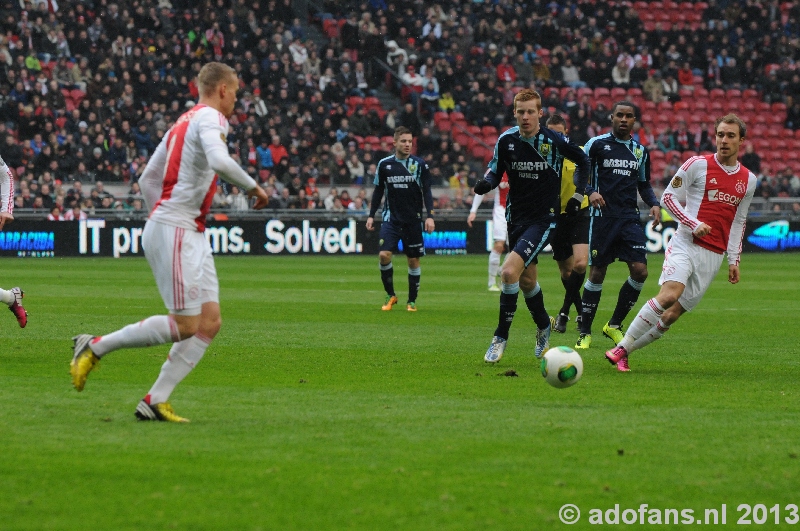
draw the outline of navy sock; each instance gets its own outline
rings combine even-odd
[[[586,275],[585,271],[579,274],[573,271],[570,278],[568,292],[571,291],[572,295],[572,303],[575,307],[578,316],[582,314],[582,301],[580,289],[584,282]]]
[[[507,340],[508,338],[510,329],[517,306],[517,301],[519,289],[518,282],[510,285],[502,283],[502,291],[500,295],[500,307],[498,325],[495,331],[494,335]]]
[[[595,284],[588,280],[584,287],[582,302],[582,319],[580,325],[580,333],[591,334],[591,328],[598,307],[602,292],[602,284]]]
[[[550,324],[550,319],[544,305],[542,292],[539,284],[537,283],[534,289],[523,294],[525,299],[526,305],[538,329],[546,329]]]
[[[643,283],[637,282],[630,277],[628,278],[621,288],[619,294],[617,304],[613,314],[609,322],[609,326],[619,326],[623,321],[630,311],[635,305],[643,287]]]
[[[391,296],[395,296],[395,293],[393,285],[393,266],[391,262],[385,265],[379,264],[381,275],[381,279],[383,283],[384,288],[387,294]]]
[[[413,269],[409,267],[408,271],[409,291],[408,302],[415,302],[418,294],[420,282],[421,273],[421,269],[422,268],[418,267]]]
[[[569,286],[570,286],[570,280],[574,274],[573,272],[568,278],[561,277],[561,281],[564,288],[565,292],[564,300],[561,308],[558,312],[568,315],[572,303]]]

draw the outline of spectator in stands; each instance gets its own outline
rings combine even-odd
[[[281,142],[280,135],[274,134],[271,138],[272,143],[268,146],[272,157],[273,165],[279,165],[284,158],[288,158],[288,152]]]
[[[682,120],[677,123],[675,130],[672,135],[673,137],[675,148],[681,151],[695,151],[696,149],[694,142],[694,135],[688,131],[686,122]]]
[[[394,67],[398,76],[402,76],[406,71],[406,67],[409,61],[407,52],[402,48],[400,48],[395,40],[389,40],[386,44],[387,51],[386,62],[389,65]]]
[[[365,181],[365,168],[363,163],[359,159],[357,153],[352,153],[346,164],[349,172],[352,184],[357,185],[363,185]]]
[[[226,200],[230,206],[231,210],[236,211],[245,211],[249,210],[249,201],[246,195],[242,193],[238,187],[234,185],[231,185],[231,191]]]
[[[672,131],[669,127],[665,127],[658,136],[656,140],[656,145],[658,149],[666,153],[677,149],[674,136]]]
[[[688,61],[684,61],[681,68],[677,71],[677,80],[679,85],[679,89],[693,91],[694,89],[694,75]]]
[[[760,173],[761,169],[761,157],[756,153],[753,145],[751,142],[747,142],[745,146],[745,151],[741,159],[742,164],[752,172],[756,175]]]
[[[54,205],[50,207],[50,213],[48,214],[46,219],[50,221],[64,221],[65,219],[61,212],[61,209],[57,206]]]
[[[581,80],[579,69],[573,64],[572,59],[568,56],[561,67],[561,77],[564,84],[573,88],[574,89],[582,88],[586,86],[585,82]]]
[[[615,86],[627,89],[631,86],[630,71],[625,61],[618,61],[612,70],[612,79]]]
[[[533,70],[534,80],[537,85],[541,86],[549,83],[551,78],[550,67],[546,64],[545,64],[542,58],[537,56],[533,61]]]
[[[676,174],[681,165],[681,160],[677,154],[674,154],[665,167],[662,176],[661,183],[662,187],[666,188]]]
[[[662,88],[664,97],[671,102],[675,102],[680,101],[679,89],[677,80],[675,78],[672,73],[668,73],[662,80]]]
[[[629,71],[629,80],[631,87],[642,88],[644,84],[648,78],[648,73],[647,69],[643,67],[641,58],[634,59],[634,64],[633,68]]]
[[[791,129],[795,131],[800,130],[800,102],[795,101],[792,105],[788,110],[785,124],[784,124],[786,128]]]
[[[647,99],[655,103],[659,103],[666,100],[660,71],[656,71],[644,82],[642,89],[644,94]]]

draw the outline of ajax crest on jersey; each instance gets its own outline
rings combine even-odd
[[[559,388],[565,388],[573,385],[581,379],[583,371],[583,364],[582,359],[578,353],[570,347],[564,346],[559,346],[550,349],[543,355],[540,366],[542,375],[547,382],[554,387]]]

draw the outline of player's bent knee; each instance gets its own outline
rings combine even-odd
[[[221,318],[219,316],[218,318],[209,320],[203,320],[198,327],[196,333],[199,333],[208,338],[213,339],[217,334],[221,328],[222,322]]]
[[[392,253],[388,251],[380,251],[379,254],[379,259],[382,264],[388,264],[392,259]]]
[[[181,341],[193,336],[198,332],[200,321],[200,316],[176,316],[176,323]],[[191,317],[188,319],[185,317]]]

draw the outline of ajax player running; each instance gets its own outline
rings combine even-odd
[[[4,160],[0,157],[0,230],[2,230],[5,224],[13,221],[14,191],[14,181],[13,176]],[[19,287],[15,287],[10,290],[0,289],[0,300],[7,305],[17,320],[20,327],[24,328],[27,323],[27,319],[28,315],[21,303],[24,293]]]
[[[499,292],[498,277],[502,255],[504,251],[507,240],[507,222],[505,218],[505,211],[509,185],[507,175],[504,174],[502,179],[498,187],[498,192],[494,195],[492,232],[493,242],[493,247],[490,253],[488,271],[488,287],[489,291]],[[475,195],[473,201],[467,221],[468,226],[472,227],[473,223],[476,218],[477,211],[483,201],[484,195]]]
[[[150,213],[141,238],[146,257],[154,274],[158,288],[169,314],[150,317],[106,335],[98,336],[83,334],[74,337],[73,357],[70,368],[73,386],[82,392],[89,373],[105,355],[118,349],[174,343],[154,385],[137,407],[135,414],[138,419],[177,422],[189,422],[174,412],[168,401],[173,390],[200,361],[221,326],[218,281],[211,249],[204,235],[205,221],[216,187],[215,173],[248,192],[248,196],[256,198],[255,208],[262,208],[268,203],[268,196],[229,155],[226,141],[228,118],[233,112],[238,84],[236,72],[226,64],[211,62],[202,67],[198,75],[199,103],[180,117],[161,142],[149,162],[140,180],[142,191]]]
[[[682,314],[693,309],[699,303],[722,264],[723,253],[727,253],[729,282],[734,285],[740,281],[739,262],[747,212],[755,190],[756,176],[738,162],[738,152],[746,133],[745,123],[733,113],[716,120],[715,127],[717,150],[715,155],[692,157],[678,170],[662,195],[661,204],[679,221],[679,227],[667,248],[659,282],[660,292],[643,306],[616,347],[605,354],[606,358],[621,371],[629,370],[627,360],[632,351],[645,347],[661,337]]]

